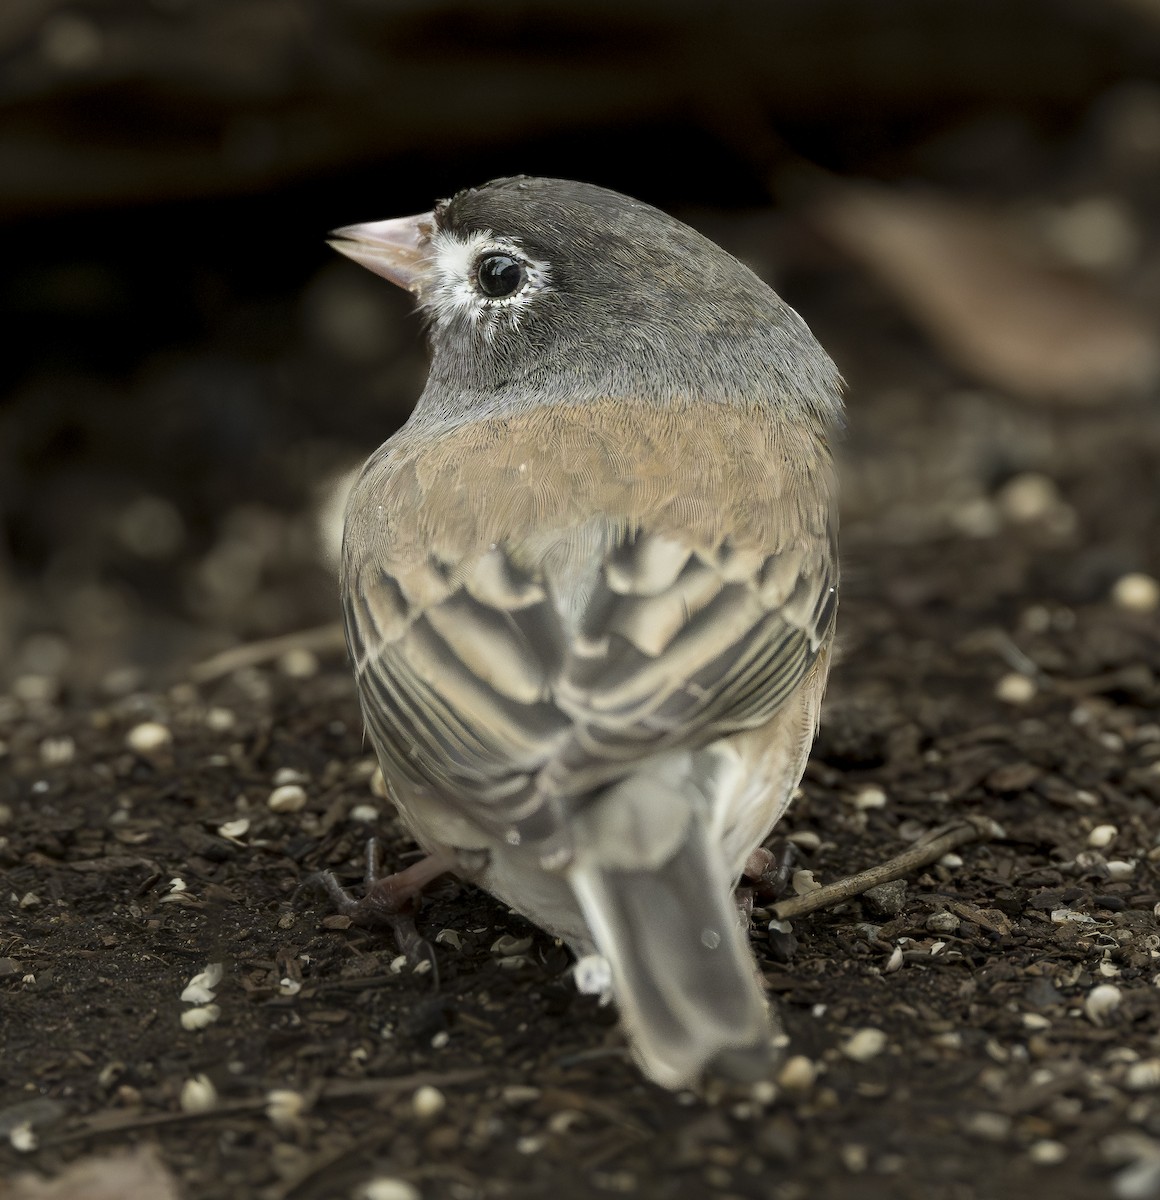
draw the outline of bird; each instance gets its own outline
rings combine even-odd
[[[770,1078],[787,1040],[767,999],[733,889],[795,794],[816,734],[833,642],[838,595],[836,478],[831,444],[842,425],[842,377],[800,316],[748,267],[689,226],[653,206],[590,183],[518,175],[464,190],[416,216],[345,226],[329,236],[338,252],[412,293],[427,325],[429,377],[408,421],[369,458],[347,500],[340,585],[346,634],[366,728],[394,802],[426,858],[382,879],[371,863],[362,900],[326,880],[343,905],[364,918],[404,912],[429,881],[447,870],[479,886],[569,946],[614,998],[629,1048],[645,1077],[668,1089]]]

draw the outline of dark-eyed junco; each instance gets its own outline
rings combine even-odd
[[[520,176],[464,191],[417,217],[351,226],[332,235],[337,250],[415,294],[429,324],[432,358],[428,382],[409,421],[372,456],[352,492],[346,516],[342,587],[348,639],[368,728],[394,800],[430,859],[373,885],[361,905],[389,909],[443,869],[472,880],[606,968],[630,1042],[646,1075],[672,1089],[715,1074],[746,1080],[770,1071],[777,1037],[732,893],[744,865],[784,811],[803,772],[825,682],[837,601],[836,514],[828,432],[840,418],[840,377],[801,319],[751,271],[692,229],[646,204],[588,184]]]

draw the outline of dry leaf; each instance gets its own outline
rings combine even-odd
[[[1003,221],[975,207],[930,194],[906,193],[868,185],[837,186],[818,204],[815,215],[825,233],[878,277],[957,364],[994,386],[1029,398],[1089,403],[1146,392],[1160,380],[1160,340],[1154,327],[1140,313],[1093,281],[1039,262]]]

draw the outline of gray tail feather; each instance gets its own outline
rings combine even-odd
[[[747,1082],[769,1077],[779,1057],[774,1042],[776,1024],[766,1005],[720,852],[697,808],[689,810],[687,797],[670,793],[666,860],[632,864],[626,843],[580,855],[568,877],[598,949],[611,964],[614,994],[631,1043],[646,1075],[669,1089],[690,1086],[709,1075]],[[605,799],[626,803],[629,780]],[[636,785],[656,785],[637,776]]]

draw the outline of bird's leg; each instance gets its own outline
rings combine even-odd
[[[403,870],[380,877],[377,840],[371,837],[367,845],[366,891],[361,899],[356,899],[340,885],[331,871],[320,872],[315,878],[327,892],[340,912],[350,917],[355,923],[368,928],[389,928],[393,931],[398,948],[412,967],[427,960],[435,970],[435,956],[431,945],[418,934],[414,919],[422,889],[454,866],[450,855],[438,854],[428,855]]]

